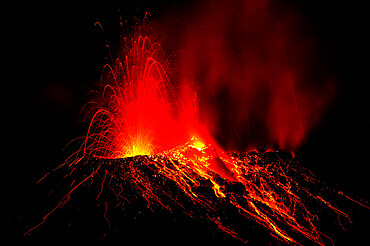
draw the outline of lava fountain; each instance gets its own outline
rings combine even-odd
[[[123,38],[123,54],[121,58],[116,60],[115,64],[105,66],[102,77],[102,91],[99,99],[91,102],[92,106],[90,110],[93,114],[83,149],[83,155],[88,154],[102,158],[120,158],[141,155],[148,155],[156,153],[161,150],[168,148],[181,139],[181,133],[184,132],[183,126],[178,118],[180,117],[179,107],[173,94],[173,90],[161,61],[163,58],[160,43],[153,43],[148,36],[143,36],[138,33],[131,38]]]

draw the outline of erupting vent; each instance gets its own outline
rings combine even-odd
[[[300,244],[302,238],[323,245],[331,240],[317,228],[318,217],[312,208],[313,204],[321,204],[330,208],[341,217],[350,221],[349,216],[333,205],[315,188],[318,182],[311,173],[298,165],[291,155],[285,152],[256,150],[247,153],[225,152],[211,136],[206,124],[200,123],[196,93],[172,87],[166,71],[167,61],[159,43],[151,41],[151,37],[146,35],[147,27],[138,27],[138,31],[132,37],[123,38],[121,57],[104,68],[101,83],[101,90],[97,92],[98,96],[86,106],[86,116],[90,123],[87,134],[81,148],[61,166],[66,167],[72,180],[71,188],[57,206],[62,207],[70,198],[72,193],[81,186],[93,182],[101,182],[102,191],[105,185],[115,195],[118,204],[143,198],[151,210],[162,209],[182,212],[196,218],[202,218],[214,222],[222,231],[244,242],[249,238],[244,234],[241,226],[233,223],[232,218],[239,221],[253,221],[268,229],[275,238],[287,243]],[[285,134],[290,132],[286,127],[291,110],[295,120],[300,120],[297,104],[288,107],[290,111],[284,111],[284,119],[275,116],[277,111],[267,118],[271,120],[275,119]],[[274,106],[283,108],[291,102],[279,94],[272,96],[272,102],[280,101]],[[302,140],[304,127],[300,121],[299,138],[289,141],[291,147]],[[190,71],[193,63],[189,62],[183,71]],[[214,59],[210,67],[211,71],[218,60]],[[282,75],[278,79],[292,79]],[[250,76],[247,80],[251,83],[254,77]],[[218,73],[221,78],[224,71],[220,70]],[[272,64],[268,63],[269,68],[274,71]],[[44,221],[55,209],[44,217]],[[285,87],[281,87],[278,92],[283,91]],[[196,79],[195,73],[189,72]],[[340,192],[339,196],[347,197]],[[285,84],[292,85],[292,81]]]

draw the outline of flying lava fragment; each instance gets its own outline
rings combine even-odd
[[[66,204],[75,190],[91,182],[101,182],[101,186],[108,186],[122,207],[127,200],[143,199],[151,210],[164,209],[171,211],[180,211],[190,216],[209,220],[225,233],[243,242],[248,242],[248,235],[244,235],[242,228],[223,215],[226,211],[241,221],[253,221],[268,229],[273,237],[283,242],[299,245],[305,240],[309,240],[320,245],[326,245],[331,239],[318,229],[319,218],[310,204],[314,203],[329,207],[335,213],[349,221],[349,216],[330,202],[316,189],[310,189],[320,184],[309,171],[299,166],[298,162],[287,152],[268,150],[254,150],[246,153],[226,152],[216,142],[199,119],[198,100],[195,92],[186,93],[173,87],[166,70],[168,64],[160,44],[153,41],[151,35],[147,33],[148,27],[144,25],[138,27],[131,37],[125,37],[122,41],[121,55],[115,62],[104,67],[99,95],[86,106],[86,117],[90,119],[88,131],[80,150],[68,159],[60,168],[68,168],[72,181],[70,190],[53,210],[44,217],[43,222],[52,212]]]

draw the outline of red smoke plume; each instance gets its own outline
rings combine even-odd
[[[224,147],[231,149],[242,149],[266,145],[270,147],[278,146],[286,150],[296,150],[307,137],[309,131],[318,124],[334,95],[335,86],[325,72],[315,48],[315,38],[310,34],[300,14],[289,9],[285,6],[278,6],[267,0],[252,0],[250,1],[207,1],[195,9],[192,14],[182,18],[184,27],[180,28],[181,52],[178,59],[179,77],[182,82],[195,84],[199,93],[200,118],[207,129]]]

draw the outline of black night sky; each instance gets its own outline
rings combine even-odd
[[[80,198],[76,198],[68,208],[54,215],[30,236],[24,237],[23,232],[41,221],[42,217],[58,203],[48,195],[53,186],[35,184],[37,180],[63,162],[71,153],[71,149],[63,149],[70,141],[85,134],[87,125],[81,122],[80,110],[87,103],[89,91],[97,84],[108,53],[105,47],[106,41],[114,51],[119,42],[119,18],[128,19],[142,16],[146,12],[150,12],[154,20],[159,19],[169,11],[182,14],[197,6],[197,1],[123,1],[113,4],[96,2],[84,4],[59,2],[4,5],[3,12],[10,12],[2,23],[6,32],[2,31],[5,67],[2,75],[3,112],[2,116],[5,148],[3,161],[5,181],[3,185],[6,220],[6,238],[13,244],[23,244],[44,243],[48,245],[67,243],[85,243],[98,240],[105,244],[127,239],[126,245],[133,245],[132,239],[138,238],[137,244],[159,244],[188,243],[193,245],[214,243],[229,244],[229,238],[208,225],[180,216],[176,217],[176,222],[167,216],[157,216],[135,220],[121,215],[123,225],[119,230],[129,232],[127,237],[108,236],[117,233],[109,232],[102,215],[104,208],[96,206],[94,195],[82,193]],[[310,22],[318,36],[319,46],[329,70],[334,74],[338,86],[336,99],[325,115],[320,125],[312,131],[296,155],[303,165],[314,172],[321,181],[356,198],[370,201],[368,167],[369,163],[370,120],[368,51],[368,16],[362,3],[356,2],[320,1],[283,1],[282,4],[290,5],[302,12]],[[370,243],[370,211],[356,205],[348,209],[354,216],[352,228],[345,232],[338,227],[337,232],[348,236],[333,237],[335,245],[364,245]],[[279,243],[271,237],[260,242],[257,237],[266,237],[260,232],[251,230],[251,245],[275,245]],[[93,25],[99,21],[104,29],[104,33]],[[231,245],[240,243],[232,240]],[[59,185],[55,180],[51,185]]]

